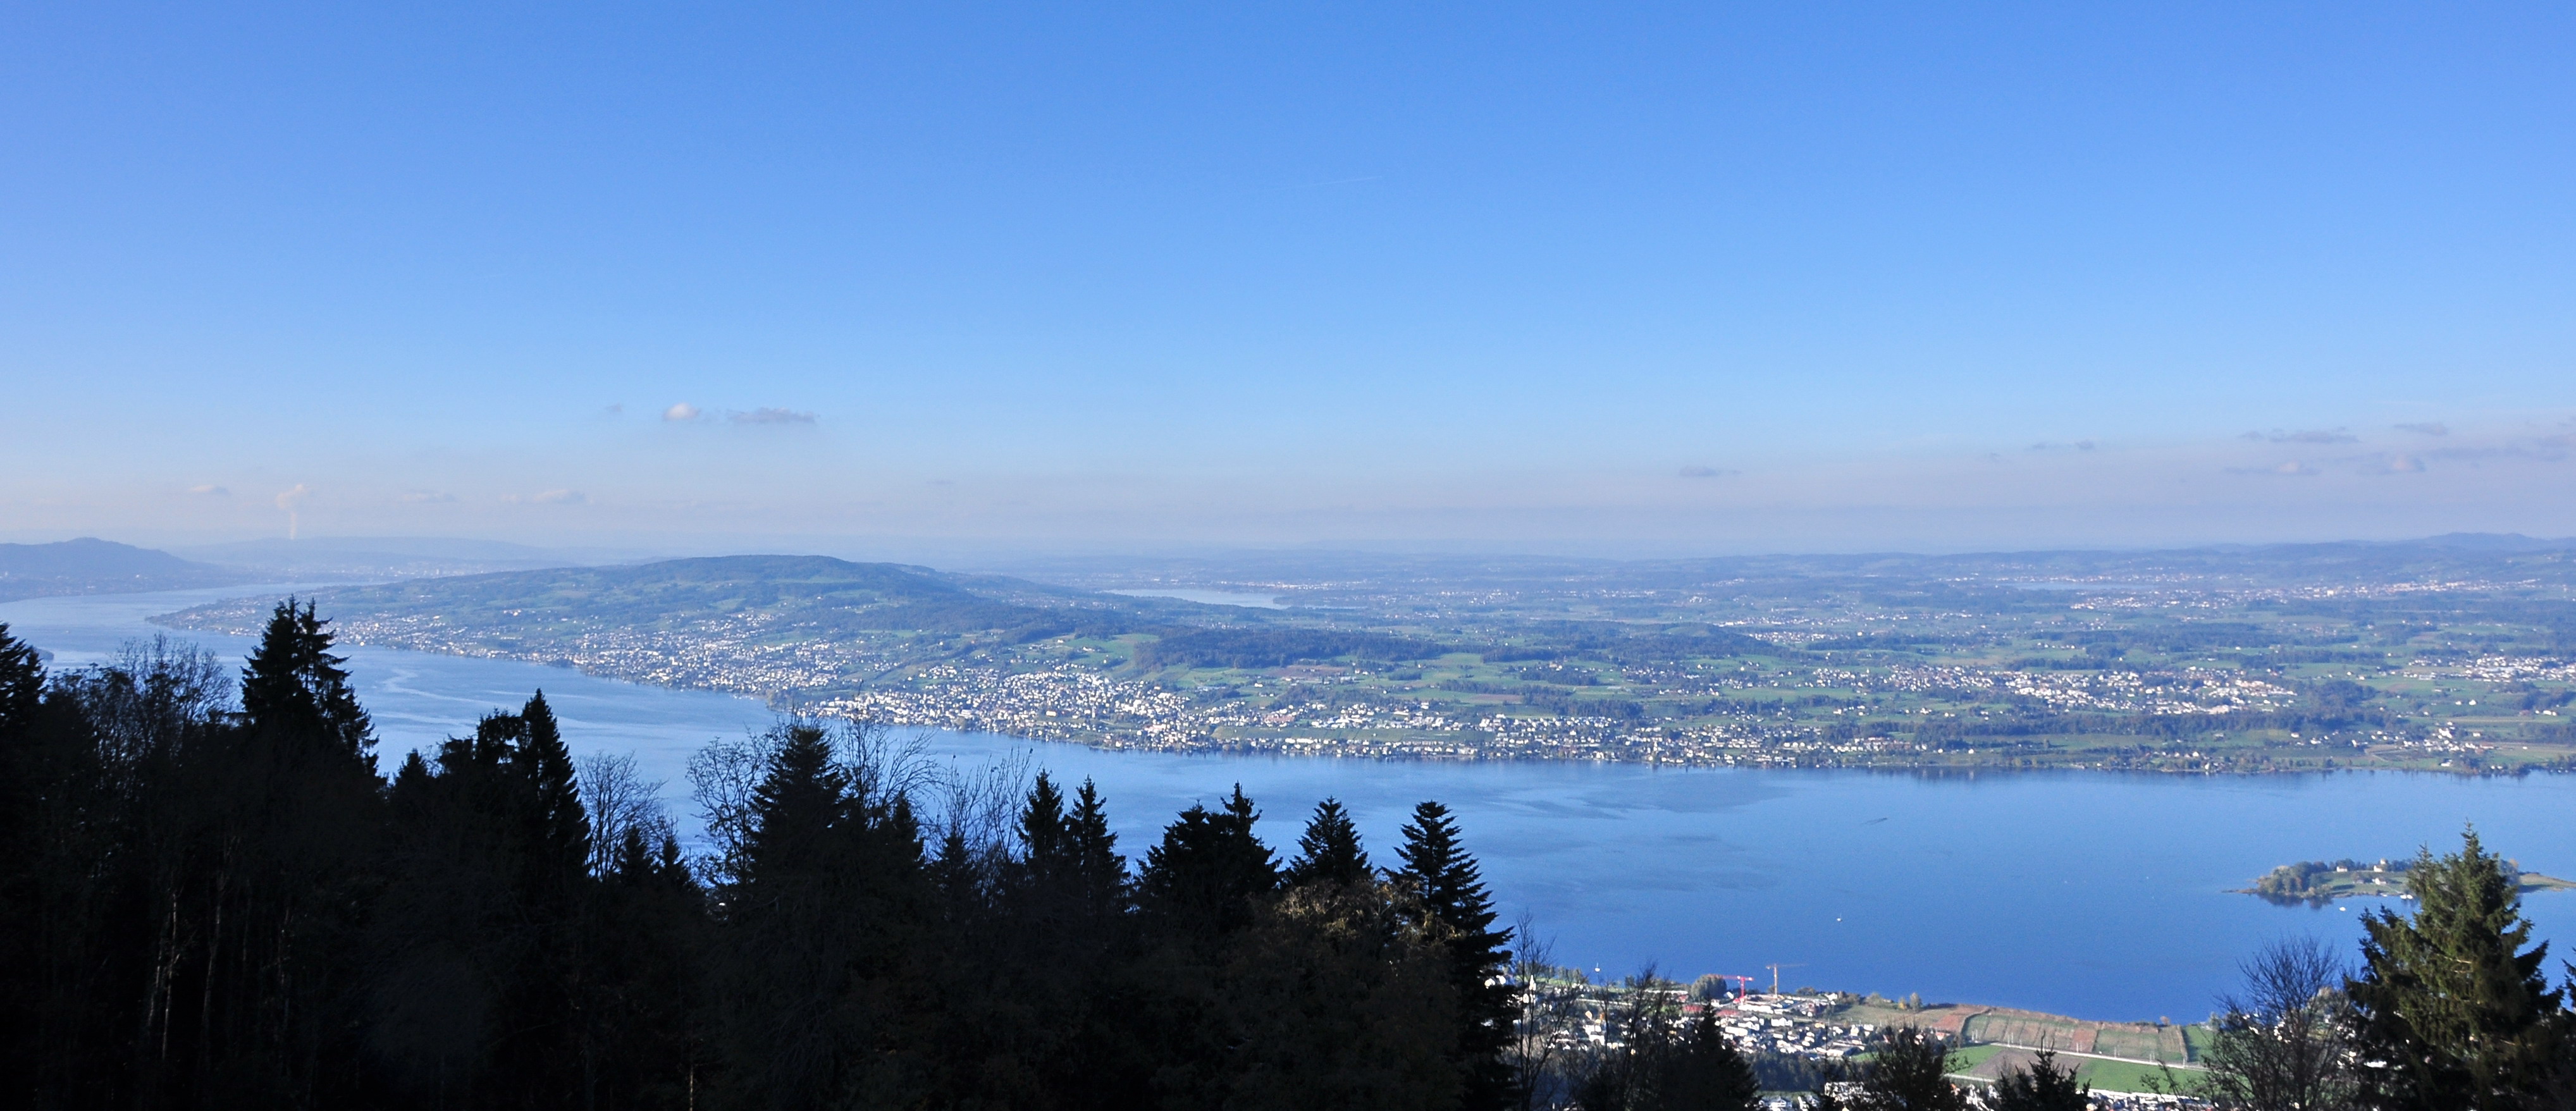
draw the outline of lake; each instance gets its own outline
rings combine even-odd
[[[980,735],[930,733],[922,739],[936,757],[968,769],[1021,756],[1069,781],[1096,780],[1131,857],[1183,806],[1214,801],[1239,781],[1263,808],[1265,839],[1289,848],[1314,801],[1332,795],[1350,805],[1373,849],[1388,850],[1413,803],[1437,798],[1455,810],[1507,920],[1526,912],[1560,963],[1621,975],[1652,959],[1668,974],[1731,973],[1801,985],[2031,1008],[2101,1019],[2201,1019],[2244,955],[2277,936],[2314,933],[2351,948],[2366,901],[2318,909],[2276,907],[2224,891],[2294,859],[2406,857],[2420,844],[2447,847],[2473,821],[2490,846],[2537,872],[2576,874],[2576,776],[2484,779],[2381,773],[2226,778],[2055,772],[1931,776],[1867,772],[1651,768],[1637,765],[1412,763],[1333,759],[1122,753]],[[402,752],[468,729],[482,712],[516,705],[542,686],[577,751],[631,751],[685,812],[684,760],[708,740],[766,726],[772,714],[754,699],[629,685],[542,665],[353,647],[346,652],[389,768]],[[126,639],[153,635],[148,616],[253,590],[231,589],[0,602],[0,622],[68,668],[106,661]],[[2576,892],[2534,894],[2527,910],[2559,954],[2576,942]],[[237,660],[250,642],[188,633],[180,637]]]

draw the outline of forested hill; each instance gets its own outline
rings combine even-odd
[[[1426,640],[1346,629],[1329,618],[1091,592],[996,576],[950,574],[912,565],[852,562],[820,556],[750,555],[444,577],[323,591],[311,597],[354,642],[437,651],[502,655],[560,663],[625,678],[770,695],[848,690],[894,672],[968,662],[997,663],[1015,670],[1047,668],[1083,644],[1134,640],[1116,655],[1145,666],[1208,666],[1211,660],[1260,659],[1271,666],[1360,655],[1378,659],[1414,658],[1447,650]],[[184,628],[248,633],[274,599],[263,596],[198,607],[162,619]],[[1020,647],[1043,643],[1054,647],[1024,660]],[[1167,645],[1159,655],[1141,646]]]
[[[634,682],[735,692],[814,712],[885,722],[1127,746],[1438,757],[1624,759],[1713,764],[1996,764],[2252,771],[2373,765],[2477,771],[2576,766],[2576,586],[2563,583],[2570,548],[2517,538],[2457,537],[2400,544],[2203,553],[1741,560],[1708,566],[1318,562],[1231,572],[1146,564],[1114,578],[1062,567],[1034,572],[1061,584],[800,556],[753,556],[471,575],[323,592],[320,609],[350,643],[552,663]],[[165,616],[180,628],[249,633],[276,599],[274,594]],[[1189,589],[1283,597],[1285,609],[1216,605],[1097,592],[1097,588]]]
[[[319,596],[325,610],[353,623],[379,619],[435,620],[453,628],[498,635],[549,637],[588,630],[668,628],[710,618],[744,617],[813,634],[880,632],[1002,633],[1023,639],[1082,631],[1120,632],[1159,623],[1152,611],[1169,607],[1107,595],[1045,587],[1016,580],[947,575],[925,567],[886,563],[857,563],[821,556],[746,555],[673,560],[627,566],[573,567],[412,580],[378,586],[329,591]]]
[[[0,544],[0,600],[40,596],[127,592],[223,585],[244,581],[237,571],[182,559],[167,553],[94,538],[81,538],[47,544]]]

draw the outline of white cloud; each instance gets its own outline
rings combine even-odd
[[[670,422],[691,421],[699,419],[702,415],[702,410],[691,404],[682,402],[674,404],[663,412],[663,419]]]
[[[231,494],[228,489],[220,485],[208,484],[201,484],[188,488],[187,492],[194,495],[220,497],[227,497]]]
[[[276,495],[275,504],[279,509],[293,512],[302,503],[310,498],[314,492],[307,484],[299,483],[293,487]]]
[[[817,422],[817,413],[791,410],[779,407],[764,407],[747,412],[736,411],[729,414],[728,419],[734,424],[759,425],[812,424]]]

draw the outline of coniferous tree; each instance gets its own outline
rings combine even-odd
[[[329,653],[333,638],[309,601],[299,612],[291,598],[276,608],[244,673],[240,697],[245,718],[256,727],[273,730],[293,729],[338,746],[349,755],[363,758],[372,773],[373,726],[356,697],[341,657]]]
[[[929,1020],[923,947],[933,902],[917,824],[903,795],[876,795],[837,761],[832,735],[819,726],[790,722],[765,739],[760,782],[752,792],[743,851],[721,895],[727,954],[727,1055],[741,1099],[766,1106],[821,1106],[844,1102],[899,1104],[919,1100],[916,1026]]]
[[[1321,1107],[1394,1111],[1458,1107],[1464,1085],[1456,1054],[1457,998],[1448,984],[1447,949],[1393,885],[1365,880],[1356,884],[1318,883],[1289,888],[1265,904],[1254,922],[1234,939],[1214,976],[1225,1004],[1213,1017],[1224,1035],[1214,1048],[1205,1088],[1166,1093],[1165,1106],[1207,1106],[1284,1111]]]
[[[1401,866],[1389,878],[1446,930],[1453,987],[1461,1000],[1459,1058],[1467,1079],[1465,1106],[1471,1109],[1509,1106],[1516,1098],[1503,1052],[1509,1043],[1516,1011],[1505,975],[1509,965],[1509,930],[1494,930],[1496,915],[1474,859],[1463,849],[1457,827],[1445,806],[1427,800],[1416,807],[1411,821],[1402,829]]]
[[[1372,870],[1355,826],[1346,810],[1337,800],[1328,798],[1319,803],[1299,841],[1299,855],[1286,867],[1285,880],[1292,885],[1321,882],[1349,885],[1366,881],[1372,876]]]
[[[1756,1111],[1763,1106],[1760,1097],[1761,1086],[1751,1063],[1717,1022],[1717,1008],[1708,1005],[1684,1025],[1655,1066],[1654,1107],[1659,1111]]]
[[[590,828],[571,756],[561,738],[558,724],[541,690],[535,692],[517,717],[519,725],[513,759],[533,788],[528,818],[533,866],[540,872],[545,883],[568,887],[586,870]]]
[[[611,873],[598,885],[588,957],[595,981],[585,998],[590,1034],[584,1106],[600,1108],[690,1108],[706,1101],[696,1093],[716,1079],[712,1049],[712,1000],[703,957],[710,945],[703,892],[685,865],[677,839],[665,829],[658,845],[650,844],[643,828],[631,825],[622,830]]]
[[[614,927],[596,915],[587,828],[568,756],[541,695],[520,712],[487,714],[471,736],[444,742],[434,768],[415,753],[403,763],[393,782],[383,892],[370,943],[385,968],[372,1001],[371,1037],[397,1091],[435,1102],[453,1093],[485,1106],[564,1106],[596,1095],[600,1048],[610,1040],[587,1017],[595,1008],[591,938]]]
[[[2417,906],[2409,919],[2384,909],[2364,919],[2363,972],[2346,986],[2355,1014],[2362,1106],[2395,1111],[2459,1108],[2474,1111],[2519,1107],[2543,1091],[2565,1038],[2560,993],[2548,987],[2543,970],[2547,943],[2526,948],[2533,926],[2522,917],[2516,880],[2504,861],[2486,851],[2473,829],[2464,833],[2462,851],[2436,859],[2424,849],[2406,879]]]
[[[1094,915],[1114,915],[1124,910],[1127,884],[1126,861],[1116,850],[1116,834],[1110,830],[1104,805],[1092,781],[1086,778],[1067,822],[1085,907]]]
[[[519,838],[513,848],[521,871],[514,899],[520,940],[506,1005],[518,1024],[518,1034],[503,1044],[502,1056],[513,1090],[524,1107],[558,1107],[585,1099],[597,1079],[598,1036],[585,1019],[596,988],[588,979],[591,887],[587,871],[590,828],[570,755],[542,691],[537,691],[516,716],[506,760],[515,775],[513,807],[518,813]]]
[[[1072,871],[1071,836],[1061,794],[1048,774],[1040,771],[1023,806],[1016,831],[1024,860],[1033,871],[1043,876],[1052,877]]]
[[[1917,1027],[1899,1026],[1889,1030],[1870,1060],[1862,1067],[1858,1106],[1866,1111],[1970,1111],[1967,1095],[1948,1079],[1952,1056],[1945,1040]]]
[[[39,654],[35,648],[9,634],[7,623],[0,623],[0,737],[16,738],[32,727],[41,701],[45,678]]]
[[[1194,805],[1166,829],[1161,843],[1149,850],[1138,882],[1140,899],[1162,929],[1173,936],[1209,940],[1230,933],[1251,921],[1255,898],[1269,895],[1278,888],[1279,876],[1272,852],[1252,832],[1259,815],[1238,784],[1216,812]]]
[[[162,989],[201,1001],[185,1018],[173,1007],[164,1017],[172,1061],[186,1064],[153,1080],[181,1102],[216,1100],[313,1105],[346,1100],[359,1086],[360,933],[381,803],[370,724],[331,648],[332,637],[309,603],[299,611],[291,601],[278,605],[242,677],[242,724],[195,751],[177,774],[188,784],[195,858],[182,865],[187,887],[171,917],[187,926],[169,933],[178,949],[165,960],[187,971],[169,978]]]
[[[42,939],[51,901],[47,888],[55,881],[45,848],[45,816],[62,806],[61,796],[81,778],[62,766],[55,739],[40,732],[39,721],[45,676],[38,653],[0,624],[0,1053],[47,1073],[70,1048],[38,1035],[53,1004],[43,986],[57,963]]]
[[[903,770],[853,737],[790,721],[757,742],[710,748],[708,887],[693,874],[667,824],[640,803],[597,823],[543,694],[376,776],[369,723],[314,606],[280,605],[242,678],[239,715],[212,660],[166,654],[48,679],[31,650],[0,632],[0,1040],[20,1066],[3,1090],[37,1106],[498,1108],[786,1106],[1440,1108],[1459,1106],[1474,1067],[1457,982],[1458,938],[1492,922],[1481,886],[1445,820],[1418,825],[1407,872],[1373,880],[1344,810],[1320,809],[1287,890],[1242,788],[1171,823],[1132,886],[1095,784],[1067,799],[1051,776],[1033,785],[1014,829],[946,824],[938,861],[926,860]]]
[[[2007,1072],[1998,1079],[1986,1103],[1991,1111],[2086,1111],[2091,1106],[2090,1085],[2077,1082],[2074,1067],[2058,1065],[2053,1051],[2041,1051],[2028,1066]],[[2323,1108],[2302,1108],[2302,1111],[2327,1111]]]

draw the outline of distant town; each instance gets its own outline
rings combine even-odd
[[[1147,585],[1231,590],[1271,601],[1266,609],[1104,593],[1137,577],[1068,570],[1054,584],[802,557],[753,557],[421,579],[317,595],[344,642],[543,662],[628,681],[755,696],[784,711],[1131,749],[1477,760],[1572,759],[1726,766],[2072,767],[2225,772],[2372,766],[2478,773],[2576,767],[2576,611],[2566,550],[2496,552],[2388,545],[2332,553],[2063,557],[1966,557],[1553,567],[1316,566],[1304,578],[1165,574]],[[164,616],[173,627],[245,631],[276,601],[259,595]]]
[[[1954,1046],[1952,1066],[1955,1079],[1983,1084],[2029,1064],[2039,1051],[2054,1053],[2094,1089],[2096,1111],[2206,1106],[2189,1095],[2202,1075],[2199,1059],[2214,1035],[2207,1023],[2100,1022],[2014,1009],[1890,999],[1875,995],[1746,984],[1748,977],[1701,976],[1693,984],[1634,976],[1596,983],[1575,969],[1518,969],[1523,1036],[1553,1044],[1524,1048],[1525,1053],[1573,1054],[1619,1048],[1628,1028],[1658,1006],[1690,1018],[1709,1008],[1732,1041],[1755,1060],[1767,1090],[1802,1091],[1843,1061],[1868,1053],[1887,1028],[1910,1025],[1937,1034]],[[1783,1095],[1776,1104],[1785,1109],[1795,1102]]]

